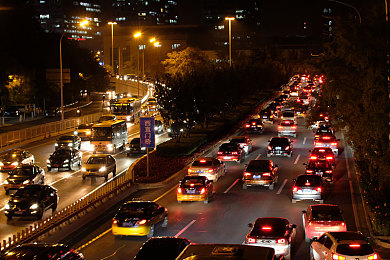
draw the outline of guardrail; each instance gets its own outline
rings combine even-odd
[[[35,224],[29,226],[6,240],[3,240],[1,244],[1,251],[11,248],[19,244],[31,242],[37,240],[41,237],[43,237],[52,230],[60,227],[75,218],[76,218],[91,210],[100,203],[106,199],[110,199],[116,193],[118,193],[130,187],[133,179],[133,163],[129,170],[126,170],[111,181],[106,183],[104,186],[88,194],[49,217],[42,220]]]
[[[26,141],[34,141],[33,139],[37,140],[41,138],[45,138],[55,134],[60,134],[61,128],[61,121],[55,121],[57,122],[48,123],[27,128],[19,130],[7,132],[0,135],[0,149],[11,147],[16,145],[21,144]],[[83,116],[76,118],[68,119],[64,120],[64,130],[74,129],[76,127],[81,124],[88,123],[98,120],[102,113],[101,111],[97,113],[91,114]]]

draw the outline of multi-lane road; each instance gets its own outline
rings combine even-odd
[[[214,185],[215,197],[208,205],[201,202],[191,202],[178,204],[176,200],[176,185],[160,189],[136,192],[133,197],[155,201],[169,209],[169,222],[167,228],[158,227],[154,236],[176,236],[185,237],[196,243],[242,243],[249,229],[247,223],[253,223],[256,218],[268,216],[284,217],[297,225],[297,234],[293,249],[293,259],[309,259],[309,244],[304,241],[304,232],[302,226],[302,213],[312,202],[303,202],[291,203],[291,191],[294,178],[300,174],[305,173],[303,163],[307,161],[309,155],[309,151],[313,146],[313,133],[305,128],[303,119],[299,119],[298,135],[294,140],[294,153],[291,158],[283,157],[270,157],[279,167],[279,181],[274,190],[270,190],[265,187],[251,187],[246,190],[242,189],[241,177],[245,166],[251,159],[267,159],[266,154],[267,141],[276,134],[276,125],[266,124],[264,135],[248,134],[254,143],[253,152],[248,155],[243,163],[227,163],[228,173]],[[81,251],[87,259],[132,259],[146,238],[140,237],[115,238],[110,231],[112,218],[117,208],[113,209],[81,231],[63,242],[70,244]],[[342,145],[346,143],[341,140],[342,151],[337,159],[335,171],[335,184],[327,186],[327,196],[324,203],[340,204],[347,223],[348,230],[357,230],[356,220],[361,222],[364,218],[357,213],[356,202],[352,200],[349,177],[353,175],[352,154],[349,148]],[[208,154],[215,157],[217,147]],[[339,132],[337,137],[342,138]]]

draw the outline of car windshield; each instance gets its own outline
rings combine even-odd
[[[318,221],[343,221],[343,219],[340,210],[337,208],[339,207],[313,207],[312,210],[312,219]]]
[[[40,197],[41,191],[41,189],[35,187],[29,188],[31,187],[26,187],[24,188],[18,189],[14,195],[15,198],[31,198]]]
[[[232,143],[239,143],[237,144],[241,143],[245,143],[248,141],[244,138],[234,138],[229,141]]]
[[[236,143],[225,143],[221,145],[220,150],[227,151],[237,151],[238,149],[238,147]]]
[[[78,129],[91,129],[91,126],[85,125],[80,125],[79,124]]]
[[[320,186],[321,184],[321,176],[315,175],[301,175],[297,178],[295,186]]]
[[[256,236],[269,237],[281,237],[285,236],[286,232],[287,227],[288,229],[288,224],[287,220],[280,218],[261,218],[263,219],[258,219],[255,223],[250,235]]]
[[[281,126],[293,126],[294,124],[294,122],[290,120],[285,120],[281,122]]]
[[[182,186],[201,186],[205,185],[205,179],[201,178],[186,178],[181,182]]]
[[[289,144],[289,142],[287,138],[272,138],[270,142],[270,146],[288,146]]]
[[[140,144],[140,138],[135,138],[131,140],[130,143],[133,144]]]
[[[246,171],[253,172],[269,172],[270,170],[269,161],[265,160],[251,160],[246,169]]]
[[[14,169],[13,169],[10,174],[11,175],[25,176],[29,176],[33,175],[33,171],[32,167],[19,167]]]
[[[308,165],[308,168],[322,168],[320,169],[326,168],[330,168],[330,165],[328,161],[324,160],[320,160],[318,161],[310,161]]]
[[[283,115],[283,117],[294,117],[294,112],[284,112]]]
[[[104,157],[91,157],[87,160],[87,164],[105,164],[106,162],[106,158]]]
[[[371,245],[365,243],[359,244],[361,243],[355,243],[353,244],[342,244],[338,245],[336,249],[336,253],[344,255],[353,256],[362,256],[372,254],[374,253],[374,251]]]
[[[141,217],[145,216],[145,213],[149,205],[145,203],[129,203],[122,205],[122,206],[117,214],[117,216],[122,217],[120,216],[129,217]]]
[[[71,151],[70,150],[62,149],[58,149],[60,150],[56,150],[53,154],[53,156],[64,157],[69,157],[71,155]]]
[[[212,166],[212,160],[199,159],[199,160],[194,161],[192,165],[192,166],[197,167],[208,166]]]
[[[104,141],[111,140],[112,138],[112,132],[113,132],[111,127],[96,127],[94,128],[93,129],[92,136],[93,140],[98,141]]]
[[[13,161],[18,160],[21,156],[22,155],[18,152],[19,153],[10,153],[4,154],[1,158],[1,160],[6,161]]]
[[[73,140],[73,136],[62,136],[57,140],[62,141],[69,141]]]

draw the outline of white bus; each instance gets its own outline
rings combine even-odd
[[[111,111],[116,117],[117,119],[124,120],[127,122],[130,122],[134,120],[136,115],[141,112],[141,100],[139,99],[134,98],[130,97],[131,98],[122,98],[116,101],[114,101],[110,103]]]
[[[93,153],[116,153],[120,149],[124,148],[128,138],[127,134],[127,130],[126,121],[122,120],[109,120],[101,122],[94,123],[92,127],[91,144],[91,149],[93,149]]]

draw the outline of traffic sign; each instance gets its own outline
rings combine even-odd
[[[155,124],[155,118],[153,117],[140,117],[140,139],[141,147],[152,148],[156,147],[155,146],[155,134],[154,130]]]

